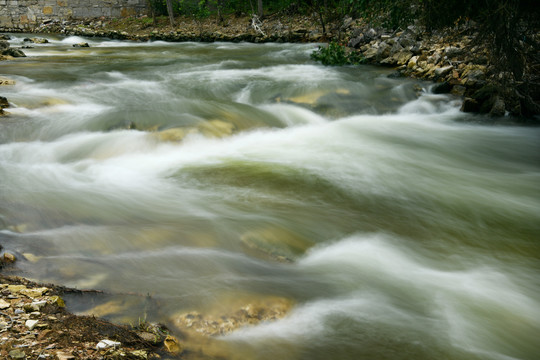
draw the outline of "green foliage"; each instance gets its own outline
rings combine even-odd
[[[193,13],[196,19],[201,20],[208,17],[210,15],[210,11],[207,5],[206,0],[199,0]]]
[[[328,66],[355,65],[363,63],[364,59],[356,52],[347,53],[345,46],[339,44],[335,42],[330,42],[327,47],[321,46],[311,54],[311,58],[316,61],[320,61],[323,65]]]

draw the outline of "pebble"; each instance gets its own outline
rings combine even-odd
[[[25,326],[30,330],[33,330],[35,328],[39,321],[37,320],[28,320],[25,322]]]
[[[2,299],[0,299],[0,309],[2,309],[2,310],[10,307],[12,305],[6,301]]]

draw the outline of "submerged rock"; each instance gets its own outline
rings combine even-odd
[[[242,304],[242,300],[238,299],[229,302],[225,299],[212,310],[208,311],[206,314],[197,311],[183,312],[176,315],[171,319],[176,328],[180,330],[207,336],[214,336],[226,334],[245,326],[258,324],[262,322],[277,320],[287,315],[293,304],[291,300],[279,297],[273,297],[269,297],[256,299],[246,299],[247,302]]]
[[[16,81],[11,79],[4,78],[0,78],[0,86],[8,86],[15,85],[16,83]]]
[[[221,120],[214,119],[212,120],[202,122],[196,126],[190,127],[184,127],[172,128],[153,133],[152,136],[153,136],[161,141],[174,142],[179,142],[185,139],[189,135],[199,134],[207,137],[220,138],[232,135],[237,129],[234,124]]]
[[[164,340],[164,345],[168,352],[172,354],[179,354],[183,351],[183,347],[178,340],[174,337],[170,335],[168,335]]]
[[[311,241],[289,230],[278,227],[269,227],[250,231],[243,234],[240,239],[243,246],[250,252],[252,252],[256,255],[261,255],[266,258],[284,262],[290,262],[303,253],[314,244]]]

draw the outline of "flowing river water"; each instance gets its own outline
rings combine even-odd
[[[310,60],[315,44],[141,43],[47,36],[50,42],[25,51],[28,58],[0,63],[0,75],[16,80],[16,85],[0,89],[12,104],[9,117],[0,118],[0,244],[19,256],[15,273],[34,279],[73,287],[101,289],[114,294],[149,294],[156,306],[149,310],[137,300],[113,299],[101,315],[126,323],[141,317],[173,325],[175,314],[189,311],[203,313],[274,298],[291,304],[283,318],[240,328],[214,340],[234,359],[537,359],[540,351],[540,128],[512,125],[486,125],[481,117],[459,113],[460,99],[430,93],[428,83],[388,77],[390,70],[372,67],[324,67]],[[76,298],[67,304],[77,311],[92,305]],[[25,34],[15,34],[10,41],[13,47],[22,44]],[[71,47],[82,40],[90,43],[90,48]]]

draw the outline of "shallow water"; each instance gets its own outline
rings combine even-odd
[[[315,45],[265,44],[140,43],[49,36],[50,43],[25,50],[28,58],[1,63],[0,75],[17,80],[17,85],[0,89],[12,104],[9,117],[0,118],[0,244],[19,255],[16,272],[29,278],[81,288],[97,288],[116,294],[150,294],[155,305],[146,309],[143,300],[118,300],[102,315],[117,321],[133,322],[144,314],[149,320],[172,324],[177,313],[226,307],[224,298],[246,303],[271,296],[295,303],[286,318],[241,329],[219,338],[219,351],[230,351],[230,358],[277,359],[536,359],[540,329],[540,129],[513,125],[484,125],[481,117],[459,113],[459,98],[431,94],[427,83],[387,77],[391,70],[366,66],[333,68],[320,66],[308,58]],[[75,297],[68,305],[76,312],[92,306]],[[16,34],[11,41],[13,47],[21,44],[25,34]],[[91,48],[73,48],[71,44],[87,41]]]

